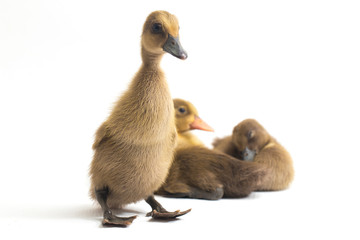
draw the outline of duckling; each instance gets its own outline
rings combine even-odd
[[[179,27],[177,17],[165,11],[155,11],[148,16],[144,24],[141,41],[141,49],[142,65],[132,80],[128,88],[118,100],[108,118],[97,130],[93,146],[94,154],[90,167],[91,188],[90,193],[91,197],[99,203],[103,211],[103,225],[112,225],[124,227],[130,225],[137,216],[125,217],[118,217],[112,213],[111,208],[117,208],[144,199],[151,206],[152,211],[146,215],[155,218],[174,218],[185,214],[192,210],[170,212],[166,211],[155,199],[153,195],[154,191],[158,189],[165,180],[172,162],[176,143],[175,117],[173,103],[164,74],[160,66],[160,62],[165,51],[182,60],[187,59],[187,54],[182,47],[179,40]]]
[[[194,105],[190,102],[182,99],[174,99],[175,117],[176,127],[178,135],[178,139],[177,148],[185,147],[190,145],[191,146],[204,146],[200,139],[199,139],[193,134],[188,130],[198,129],[200,130],[214,132],[213,128],[211,127],[205,122],[200,118],[197,110]]]
[[[266,171],[259,165],[246,162],[240,161],[228,155],[206,148],[203,143],[189,131],[193,129],[198,129],[208,131],[213,131],[213,129],[198,117],[198,113],[195,107],[189,102],[179,99],[175,99],[174,103],[176,115],[176,124],[179,142],[175,152],[175,159],[170,169],[169,174],[165,182],[159,190],[154,193],[170,197],[186,197],[213,200],[219,199],[223,197],[247,197],[266,177]]]
[[[269,176],[268,180],[263,182],[258,186],[257,190],[269,191],[282,190],[288,188],[294,177],[294,171],[292,159],[290,155],[285,148],[281,145],[254,119],[246,119],[238,124],[233,130],[232,136],[216,140],[213,145],[215,149],[231,155],[242,160],[254,162],[266,167],[269,171]]]

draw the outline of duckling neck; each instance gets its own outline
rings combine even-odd
[[[153,69],[158,69],[162,58],[163,57],[163,53],[154,53],[147,51],[143,46],[141,49],[141,55],[143,63],[143,64],[146,68]]]
[[[179,149],[184,147],[199,146],[204,146],[203,142],[193,134],[189,131],[185,131],[187,132],[178,132],[178,143],[177,148]]]

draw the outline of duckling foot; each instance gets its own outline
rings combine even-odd
[[[104,212],[104,218],[102,224],[105,226],[112,226],[125,227],[131,224],[133,221],[137,216],[125,217],[118,217],[113,214],[112,213],[110,210],[108,210]]]
[[[179,192],[171,193],[165,191],[158,195],[161,195],[166,197],[181,198],[191,198],[200,199],[213,200],[217,200],[223,197],[224,193],[224,191],[222,187],[219,187],[217,188],[213,191],[207,191],[200,189],[192,187],[189,187],[189,191],[185,192]]]
[[[105,226],[110,226],[125,227],[129,225],[130,225],[137,216],[125,217],[118,217],[112,213],[107,204],[107,198],[109,193],[109,189],[106,187],[102,189],[95,189],[95,194],[98,201],[100,205],[103,210],[103,219],[102,224]]]
[[[190,198],[194,198],[210,200],[217,200],[223,197],[224,193],[224,191],[222,187],[219,187],[214,190],[216,191],[205,191],[201,189],[193,188],[191,188],[191,191],[189,195]]]
[[[174,212],[169,212],[164,208],[162,207],[160,203],[159,203],[155,200],[154,196],[149,196],[145,201],[152,207],[152,211],[146,214],[147,217],[151,216],[152,218],[157,219],[170,219],[178,217],[186,214],[191,211],[191,209],[185,210],[187,211],[182,211],[178,210]]]
[[[149,217],[150,216],[155,219],[169,219],[178,217],[186,214],[191,211],[191,209],[185,210],[187,211],[182,211],[178,210],[173,212],[169,212],[165,210],[166,211],[160,212],[158,212],[155,208],[154,210],[146,214],[148,215],[145,216]]]

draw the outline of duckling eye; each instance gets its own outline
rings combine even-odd
[[[162,31],[162,25],[159,23],[154,23],[152,26],[152,32],[155,33],[161,33]]]
[[[181,113],[185,113],[186,109],[185,111],[185,108],[182,107],[177,110]]]

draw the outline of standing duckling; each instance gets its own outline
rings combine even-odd
[[[268,180],[261,183],[256,190],[266,190],[270,191],[287,189],[294,177],[293,163],[290,155],[283,146],[281,146],[255,119],[246,119],[235,126],[232,136],[216,140],[213,145],[215,149],[231,155],[242,160],[257,163],[267,168],[269,172],[269,176]]]
[[[174,218],[186,214],[189,210],[182,212],[178,211],[168,212],[154,199],[153,194],[163,183],[167,175],[173,159],[173,153],[176,143],[176,134],[173,103],[164,74],[160,67],[160,62],[164,53],[167,52],[183,60],[187,58],[187,54],[183,49],[179,41],[179,27],[177,17],[165,11],[155,11],[148,16],[143,27],[141,42],[141,48],[142,64],[125,93],[119,99],[107,120],[97,130],[95,140],[93,145],[94,155],[90,168],[91,186],[91,197],[97,200],[104,212],[103,225],[129,226],[137,216],[125,217],[116,217],[109,208],[117,208],[144,199],[154,210],[146,215],[155,218]]]
[[[186,197],[213,200],[219,199],[223,197],[245,197],[255,190],[257,186],[265,180],[267,176],[267,171],[260,165],[244,162],[222,153],[208,149],[203,144],[198,138],[188,130],[197,129],[208,131],[213,131],[213,129],[198,117],[198,113],[195,107],[189,102],[179,99],[175,99],[174,103],[176,115],[176,124],[178,135],[178,143],[175,153],[175,158],[166,181],[156,193],[157,194],[170,197]]]

